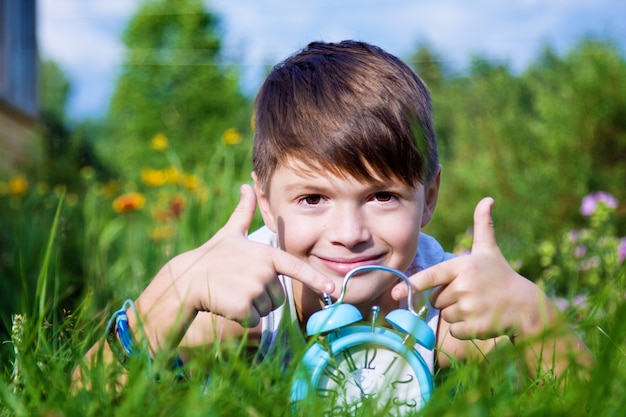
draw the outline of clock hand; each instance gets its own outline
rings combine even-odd
[[[369,398],[369,394],[366,394],[363,388],[360,383],[359,383],[355,377],[353,377],[354,382],[355,384],[359,389],[361,393],[362,398]]]

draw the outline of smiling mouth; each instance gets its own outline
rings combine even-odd
[[[382,256],[376,255],[377,256],[354,258],[356,259],[334,259],[319,257],[317,257],[326,268],[337,273],[338,275],[344,276],[353,269],[362,266],[378,264]]]

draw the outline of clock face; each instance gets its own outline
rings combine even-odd
[[[328,414],[332,415],[362,407],[373,407],[387,410],[394,416],[421,409],[422,395],[418,378],[414,370],[402,355],[380,346],[372,345],[359,345],[341,351],[333,356],[323,371],[317,385],[317,395],[324,398],[325,402],[329,405]]]

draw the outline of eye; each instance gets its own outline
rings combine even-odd
[[[389,202],[393,201],[397,198],[394,193],[386,192],[379,192],[372,195],[371,200],[374,200],[380,202]]]
[[[322,196],[318,194],[310,194],[312,195],[308,195],[301,197],[298,201],[299,203],[312,206],[319,205],[322,201]]]

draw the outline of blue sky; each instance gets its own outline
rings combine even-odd
[[[336,41],[349,38],[367,41],[378,45],[402,58],[409,56],[422,41],[430,44],[452,68],[462,69],[474,53],[508,63],[515,70],[523,70],[537,55],[544,45],[548,44],[563,54],[585,35],[607,37],[620,41],[622,52],[626,46],[626,0],[317,0],[204,0],[209,9],[221,16],[225,56],[242,65],[244,91],[253,95],[260,83],[266,66],[275,63],[313,40]],[[121,33],[141,2],[137,0],[38,0],[38,36],[41,56],[58,62],[73,83],[68,112],[73,118],[98,117],[105,113],[123,60],[124,50],[120,41]]]

